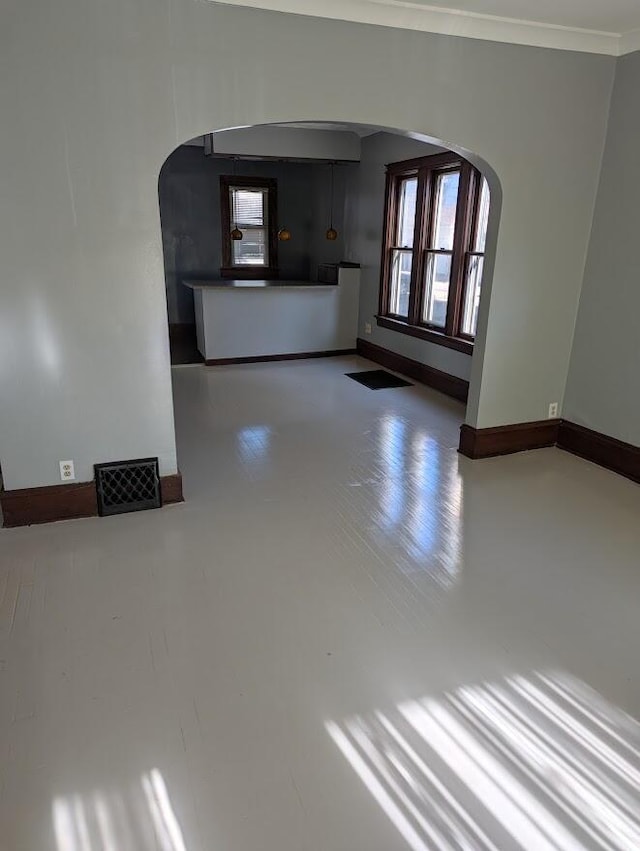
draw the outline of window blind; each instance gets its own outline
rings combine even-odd
[[[230,198],[233,223],[237,225],[240,229],[254,227],[264,227],[266,218],[266,203],[267,191],[259,188],[250,188],[230,187]]]

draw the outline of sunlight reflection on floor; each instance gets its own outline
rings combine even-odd
[[[132,787],[126,801],[121,794],[110,794],[98,792],[86,797],[78,795],[57,798],[53,801],[52,814],[58,851],[152,851],[186,851],[183,835],[170,800],[166,784],[162,775],[156,768],[143,775],[139,786]]]
[[[631,851],[640,848],[640,725],[581,682],[568,675],[554,672],[512,677],[497,683],[462,688],[441,698],[405,702],[392,713],[377,712],[368,717],[355,717],[341,724],[327,722],[328,733],[413,851],[465,849],[533,849],[565,851],[589,848]]]

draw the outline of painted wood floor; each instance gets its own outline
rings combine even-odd
[[[187,503],[158,511],[0,532],[0,850],[5,851],[447,851],[451,849],[638,849],[640,845],[640,617],[640,487],[556,449],[472,463],[455,452],[463,408],[421,386],[372,392],[343,374],[374,366],[356,357],[230,368],[174,368],[178,447]]]

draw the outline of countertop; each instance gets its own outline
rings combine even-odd
[[[183,280],[183,285],[193,290],[208,290],[215,289],[219,290],[238,289],[279,289],[283,288],[290,289],[335,289],[338,285],[319,282],[299,280],[231,279],[190,280]]]

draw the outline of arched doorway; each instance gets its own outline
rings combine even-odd
[[[159,182],[165,268],[170,325],[191,327],[192,352],[196,352],[193,292],[183,285],[184,278],[218,277],[221,266],[221,227],[219,177],[225,173],[282,173],[287,170],[317,171],[316,179],[304,183],[296,177],[302,203],[278,212],[278,225],[296,233],[293,239],[281,248],[280,255],[289,261],[285,277],[314,278],[323,260],[356,262],[362,265],[357,336],[395,352],[468,385],[467,421],[474,421],[478,402],[484,343],[501,200],[500,182],[490,166],[468,150],[419,133],[374,125],[302,121],[220,130],[191,140],[174,151],[163,165]],[[481,288],[473,348],[461,351],[415,337],[401,337],[378,325],[380,274],[380,243],[384,214],[384,174],[386,164],[444,151],[453,152],[472,164],[484,177],[491,201],[481,279],[475,282]],[[327,223],[335,214],[339,220],[338,239],[329,244],[324,238]],[[185,229],[185,210],[192,215],[193,230]],[[319,198],[311,198],[309,188],[313,184],[321,189]],[[208,173],[199,193],[195,188],[201,174]],[[332,202],[327,197],[329,181],[334,182]],[[301,220],[296,220],[300,207],[306,207]],[[317,221],[308,211],[318,207]],[[296,192],[279,193],[290,200]],[[186,170],[188,178],[179,187]]]

